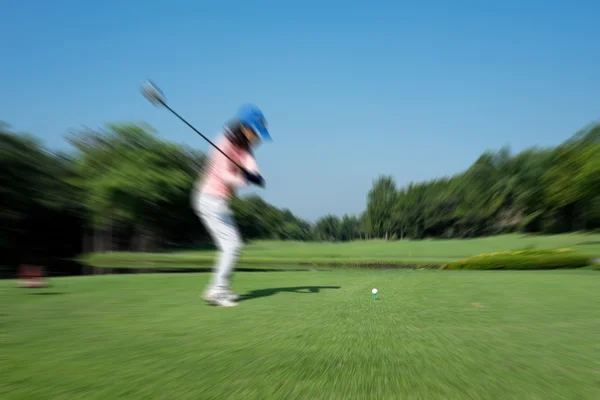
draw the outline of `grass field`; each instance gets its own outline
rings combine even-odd
[[[11,281],[0,281],[0,341],[1,345],[0,398],[8,399],[443,399],[599,399],[600,391],[600,275],[595,271],[477,272],[339,269],[328,272],[294,272],[240,273],[235,276],[234,290],[251,296],[235,308],[227,309],[206,306],[197,297],[209,274],[162,274],[110,275],[53,279],[53,288],[32,290],[16,289]],[[379,288],[378,300],[374,301],[370,289]]]
[[[572,234],[541,236],[528,236],[513,234],[477,239],[463,240],[383,241],[359,241],[345,243],[270,242],[266,241],[249,244],[245,249],[240,263],[265,266],[286,264],[293,265],[311,264],[316,265],[334,265],[357,266],[371,264],[390,265],[413,264],[439,264],[478,254],[508,250],[570,248],[592,257],[600,257],[600,234]],[[142,268],[175,266],[180,267],[191,267],[213,263],[214,251],[181,251],[158,253],[125,253],[121,252],[87,255],[84,262],[97,266]]]

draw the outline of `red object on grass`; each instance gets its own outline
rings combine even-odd
[[[40,288],[49,286],[48,282],[45,278],[45,269],[43,266],[31,265],[26,264],[19,267],[18,280],[18,286],[22,288]]]

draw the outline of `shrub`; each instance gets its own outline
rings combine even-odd
[[[593,268],[600,271],[600,263],[595,263],[597,264],[592,265]]]
[[[536,249],[532,250],[506,251],[495,253],[483,254],[449,263],[443,266],[442,269],[453,270],[488,270],[493,269],[516,270],[554,269],[565,268],[580,268],[590,264],[589,257],[574,252],[570,249],[542,250]]]

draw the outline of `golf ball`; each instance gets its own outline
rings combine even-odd
[[[377,294],[378,292],[379,291],[375,288],[373,288],[372,291],[373,294]]]

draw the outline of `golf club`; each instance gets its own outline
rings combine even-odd
[[[163,106],[177,117],[198,134],[242,171],[246,176],[251,175],[248,171],[233,160],[216,145],[170,107],[166,103],[165,97],[163,93],[151,80],[147,80],[141,87],[141,91],[144,97],[151,103],[156,106]]]

